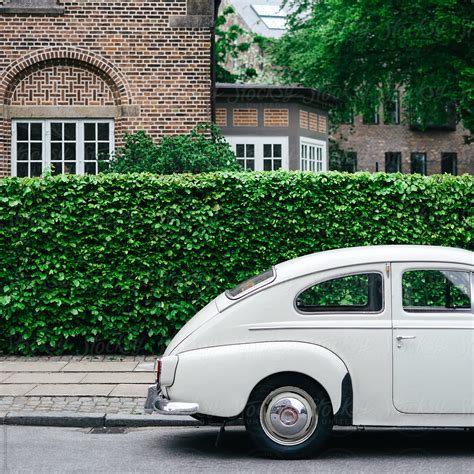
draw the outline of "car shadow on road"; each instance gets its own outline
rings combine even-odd
[[[361,458],[396,459],[402,458],[418,459],[449,457],[474,457],[474,432],[460,429],[442,429],[432,430],[368,429],[361,431],[350,429],[336,429],[327,443],[325,448],[318,458],[327,460],[356,459]],[[216,444],[218,428],[201,427],[183,431],[176,435],[161,441],[166,444],[166,448],[177,455],[191,455],[204,458],[208,457],[228,459],[238,459],[251,457],[258,458],[265,457],[262,453],[255,449],[244,429],[237,427],[229,428],[217,447]]]

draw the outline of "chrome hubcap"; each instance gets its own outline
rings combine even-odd
[[[262,427],[265,432],[271,439],[279,444],[291,446],[302,443],[308,439],[314,432],[316,428],[318,420],[318,414],[316,404],[310,395],[303,390],[297,387],[282,387],[275,390],[268,395],[262,404],[260,412],[260,419]]]

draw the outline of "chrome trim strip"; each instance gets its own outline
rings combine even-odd
[[[276,280],[277,276],[276,266],[271,267],[273,274],[271,278],[267,279],[260,283],[248,289],[236,296],[232,296],[229,289],[225,290],[225,294],[228,299],[235,302],[271,284]]]
[[[363,326],[259,326],[249,327],[247,331],[256,331],[279,330],[295,330],[318,329],[330,330],[347,329],[361,330],[376,329],[383,329],[387,330],[404,329],[408,330],[413,329],[440,329],[447,330],[468,329],[474,330],[474,324],[470,326],[449,327],[441,326],[407,326],[403,327],[381,326],[369,326],[371,327]]]

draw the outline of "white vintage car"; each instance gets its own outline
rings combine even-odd
[[[418,427],[474,427],[474,369],[473,252],[451,248],[423,246],[373,246],[321,252],[282,263],[222,294],[193,317],[170,343],[163,357],[157,360],[157,384],[150,387],[145,408],[148,413],[155,411],[164,414],[190,414],[203,421],[223,421],[243,416],[247,431],[258,448],[265,452],[286,458],[305,457],[319,450],[334,425]]]

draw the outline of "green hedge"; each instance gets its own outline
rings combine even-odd
[[[326,249],[373,244],[432,244],[473,249],[473,217],[469,213],[474,201],[473,176],[462,177],[370,174],[314,174],[278,172],[274,173],[233,173],[163,176],[141,175],[104,175],[96,177],[48,177],[41,179],[0,179],[0,352],[32,354],[94,351],[131,353],[159,351],[170,337],[200,308],[225,289],[273,264],[305,254]]]

